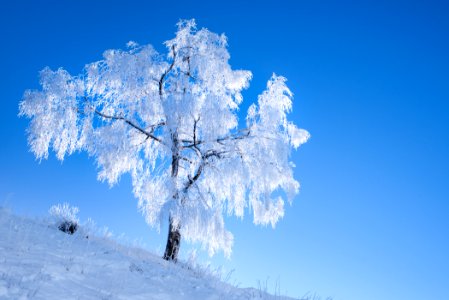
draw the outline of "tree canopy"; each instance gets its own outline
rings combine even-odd
[[[38,159],[46,159],[52,150],[60,160],[77,151],[85,151],[95,159],[99,170],[98,179],[114,185],[125,172],[131,175],[134,195],[138,200],[138,206],[148,224],[158,229],[163,221],[170,217],[170,223],[188,240],[202,243],[211,254],[221,249],[229,256],[234,238],[225,228],[224,215],[244,216],[245,210],[252,212],[255,224],[270,224],[274,226],[284,213],[284,197],[291,201],[300,188],[293,176],[293,164],[289,160],[291,149],[295,149],[308,140],[309,134],[286,118],[292,107],[292,95],[284,77],[274,75],[269,79],[266,90],[258,96],[257,103],[250,106],[246,119],[246,126],[239,128],[237,112],[243,100],[241,92],[248,87],[252,74],[248,71],[231,69],[226,36],[213,33],[206,29],[197,30],[194,19],[178,22],[178,29],[174,38],[165,42],[168,51],[166,55],[159,54],[150,44],[142,46],[130,41],[126,50],[106,50],[102,60],[88,64],[80,74],[73,76],[63,69],[53,70],[46,68],[40,72],[41,90],[27,90],[20,105],[20,114],[31,119],[28,131],[28,140],[31,150]]]

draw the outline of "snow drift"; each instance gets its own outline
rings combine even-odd
[[[94,235],[82,225],[73,235],[65,234],[49,221],[25,218],[14,215],[0,207],[0,299],[162,299],[290,299],[283,297],[269,295],[260,290],[250,288],[242,289],[221,281],[210,273],[197,267],[191,268],[188,264],[168,262],[142,249],[122,245],[107,237]]]

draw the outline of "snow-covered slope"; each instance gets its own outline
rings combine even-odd
[[[241,289],[220,281],[209,274],[197,268],[190,268],[185,264],[175,264],[167,262],[144,250],[121,245],[110,239],[93,235],[81,227],[74,235],[68,235],[58,230],[56,226],[47,221],[29,219],[16,216],[0,208],[0,299],[171,299],[288,299],[283,297],[268,295],[257,289]]]

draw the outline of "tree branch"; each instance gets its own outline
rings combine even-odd
[[[150,138],[162,144],[164,144],[161,139],[160,139],[152,134],[152,133],[145,130],[131,121],[121,116],[113,116],[105,114],[95,109],[94,112],[98,115],[104,118],[109,119],[118,120],[122,120],[129,125],[140,132],[141,133],[147,136],[147,138]],[[153,127],[157,127],[165,125],[165,122],[162,122],[155,125],[150,126]],[[164,123],[163,124],[163,125],[160,124]]]
[[[188,176],[188,181],[183,189],[184,193],[188,193],[187,192],[192,185],[198,180],[203,170],[205,164],[204,161],[202,161],[199,166],[195,173],[196,174],[192,177]]]
[[[250,136],[251,130],[249,129],[241,129],[243,130],[238,130],[240,131],[234,134],[231,134],[225,137],[216,139],[216,142],[221,144],[223,141],[230,140],[240,140]],[[240,134],[243,132],[245,132],[244,134]]]
[[[194,119],[193,128],[193,140],[181,140],[182,143],[187,144],[182,146],[182,149],[192,149],[196,151],[201,160],[199,165],[193,177],[188,176],[188,180],[185,185],[183,190],[186,194],[190,187],[198,180],[202,173],[204,168],[208,163],[208,159],[212,157],[222,159],[224,154],[229,153],[229,151],[220,151],[212,149],[207,150],[206,152],[202,152],[198,145],[204,144],[205,142],[197,139],[197,133],[198,123],[200,119],[198,116],[198,119]],[[250,129],[243,129],[234,134],[229,135],[221,138],[216,139],[214,142],[221,144],[225,141],[230,140],[234,140],[243,139],[250,136]]]
[[[166,123],[167,122],[163,121],[162,122],[152,125],[148,128],[150,128],[150,132],[152,133],[158,128],[166,125]]]
[[[176,60],[176,55],[175,48],[176,47],[172,46],[173,60],[171,64],[167,70],[163,73],[159,81],[159,94],[162,98],[163,92],[163,85],[165,78],[168,74],[173,68]]]
[[[203,154],[203,161],[204,161],[211,157],[216,157],[220,159],[224,157],[221,155],[228,153],[228,151],[220,151],[212,150],[208,150],[204,156]]]
[[[197,124],[199,122],[200,118],[199,116],[198,119],[194,119],[193,137],[193,142],[195,146],[197,142],[196,138]]]
[[[185,194],[191,186],[198,180],[208,162],[207,163],[208,158],[213,157],[222,158],[223,153],[224,155],[228,151],[224,151],[208,150],[205,155],[202,156],[202,159],[200,164],[193,177],[192,178],[189,174],[188,179],[188,181],[183,190]]]
[[[244,128],[246,129],[239,130],[239,132],[223,137],[217,139],[212,141],[221,144],[225,141],[232,140],[241,140],[246,138],[250,136],[251,130],[248,128]],[[207,141],[201,140],[199,140],[195,141],[195,137],[194,136],[194,141],[185,139],[180,142],[187,144],[182,146],[184,147],[182,148],[190,148],[198,146],[202,144],[207,143]]]

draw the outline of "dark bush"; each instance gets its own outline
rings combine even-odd
[[[74,234],[78,228],[78,224],[70,221],[63,221],[58,227],[58,229],[68,234]]]

